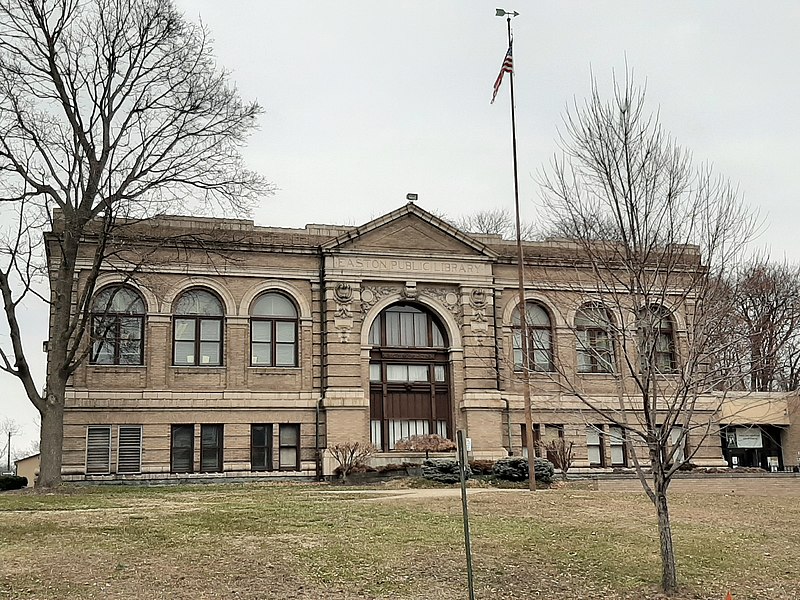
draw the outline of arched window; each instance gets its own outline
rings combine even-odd
[[[294,367],[298,365],[298,317],[295,305],[285,295],[270,292],[263,294],[256,299],[252,306],[251,313],[251,366],[275,366]]]
[[[554,370],[551,321],[547,312],[541,305],[533,302],[526,302],[528,341],[528,350],[531,370],[539,372],[550,372]],[[512,317],[513,341],[513,357],[515,370],[521,369],[523,364],[522,347],[522,336],[519,309],[515,307]]]
[[[673,320],[670,312],[661,305],[652,305],[639,311],[637,317],[637,330],[641,367],[643,372],[649,371],[648,366],[660,373],[674,373],[677,368],[677,363],[675,349]]]
[[[221,301],[211,292],[201,289],[190,289],[180,295],[174,305],[173,364],[179,366],[220,366],[222,362],[223,307]]]
[[[373,346],[415,348],[445,348],[445,339],[442,330],[436,321],[427,313],[410,305],[399,304],[389,307],[375,319],[370,330],[369,341]]]
[[[607,309],[601,305],[586,305],[577,312],[575,319],[575,326],[577,341],[577,368],[579,373],[610,373],[614,371],[614,359],[612,331],[612,323]]]
[[[91,324],[91,345],[90,364],[131,365],[143,365],[144,325],[145,305],[140,295],[131,288],[119,285],[104,287],[96,294],[92,305]]]

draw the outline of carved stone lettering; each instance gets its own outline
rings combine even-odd
[[[413,259],[335,256],[333,268],[354,271],[384,271],[400,273],[415,273],[445,275],[488,275],[488,265],[475,263],[427,259]]]

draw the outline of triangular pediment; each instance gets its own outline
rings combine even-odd
[[[379,251],[395,253],[429,255],[492,256],[496,254],[482,243],[456,228],[415,205],[410,203],[399,209],[372,221],[347,233],[325,244],[323,248],[329,250],[339,249],[344,250]]]

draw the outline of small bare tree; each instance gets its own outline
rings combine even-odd
[[[328,449],[338,465],[338,470],[342,481],[346,483],[348,477],[355,469],[365,466],[367,459],[377,450],[372,445],[359,442],[347,442],[333,445]]]
[[[85,338],[95,281],[110,252],[119,253],[121,244],[114,241],[120,226],[169,211],[224,209],[229,214],[244,214],[259,193],[269,190],[262,178],[243,167],[239,151],[262,109],[255,103],[243,103],[225,73],[215,65],[206,29],[185,21],[170,0],[0,0],[0,204],[14,217],[4,236],[0,262],[0,287],[10,342],[0,353],[0,368],[20,379],[28,397],[41,415],[41,470],[37,485],[47,488],[60,483],[65,390],[69,378],[86,356]],[[34,381],[25,352],[17,309],[24,299],[37,295],[49,305],[51,322],[46,377],[43,388]],[[49,292],[35,287],[44,265],[43,232],[48,230]]]
[[[731,308],[726,282],[740,262],[743,247],[754,231],[754,216],[741,204],[734,189],[707,167],[694,168],[688,152],[680,148],[661,128],[657,115],[645,112],[645,93],[626,76],[624,83],[615,82],[613,97],[605,102],[593,81],[591,97],[567,113],[561,153],[542,177],[547,217],[553,229],[568,232],[575,244],[575,287],[569,294],[586,300],[582,313],[569,321],[578,354],[577,371],[600,371],[616,379],[617,400],[598,399],[574,372],[557,363],[555,380],[567,394],[578,399],[594,418],[620,428],[637,474],[657,513],[662,564],[662,587],[668,594],[677,591],[678,583],[667,493],[672,478],[698,447],[687,448],[687,435],[698,441],[709,432],[713,417],[728,373],[714,367],[720,331]]]
[[[554,462],[555,466],[561,470],[563,480],[567,481],[567,474],[573,463],[573,454],[574,442],[566,440],[562,437],[550,440],[543,446],[549,459]]]

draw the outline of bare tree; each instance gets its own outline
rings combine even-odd
[[[574,442],[565,440],[562,436],[543,444],[544,449],[548,457],[561,472],[563,481],[566,481],[568,477],[568,472],[572,465],[574,457],[573,454]]]
[[[732,360],[733,365],[740,363],[744,388],[753,391],[791,391],[797,389],[800,341],[800,265],[793,265],[787,262],[773,262],[767,257],[755,257],[743,265],[731,286],[734,310],[731,317],[734,322],[733,327],[742,327],[746,343],[737,356],[740,361]]]
[[[450,222],[459,229],[476,234],[497,235],[504,239],[516,239],[516,228],[514,215],[506,209],[488,209],[454,218],[442,217]],[[540,236],[532,223],[521,223],[521,239],[526,240],[536,239]]]
[[[60,483],[65,389],[69,378],[86,355],[85,337],[95,280],[109,253],[120,253],[120,244],[114,241],[120,226],[169,211],[225,209],[228,214],[246,212],[259,193],[269,190],[262,177],[244,168],[239,151],[262,109],[255,103],[243,103],[225,72],[216,67],[206,29],[183,19],[170,0],[0,0],[0,205],[15,217],[3,240],[0,283],[10,342],[0,355],[0,368],[18,377],[41,416],[41,471],[37,486],[49,487]],[[51,324],[46,375],[43,390],[33,379],[22,343],[22,333],[17,310],[22,300],[38,293],[49,304]],[[40,291],[35,285],[47,252],[50,291]],[[41,234],[50,229],[45,249]]]
[[[542,177],[548,219],[552,227],[566,229],[576,244],[575,277],[578,283],[571,294],[584,300],[584,310],[570,322],[578,355],[577,371],[599,371],[616,380],[616,399],[597,398],[581,377],[559,364],[554,379],[570,397],[577,398],[593,418],[620,428],[637,474],[657,513],[662,563],[662,587],[668,594],[676,591],[678,584],[667,493],[673,475],[691,458],[710,429],[727,373],[712,366],[731,301],[724,284],[738,265],[744,245],[754,230],[754,216],[740,203],[735,189],[704,166],[695,169],[688,154],[661,128],[657,115],[645,112],[645,92],[626,76],[624,83],[615,82],[613,97],[605,102],[593,81],[591,96],[568,112],[561,141],[562,153]],[[686,446],[690,434],[694,448]]]
[[[12,463],[14,456],[12,444],[12,437],[20,433],[21,429],[17,423],[12,419],[7,417],[0,421],[0,470],[6,470],[10,473]]]

